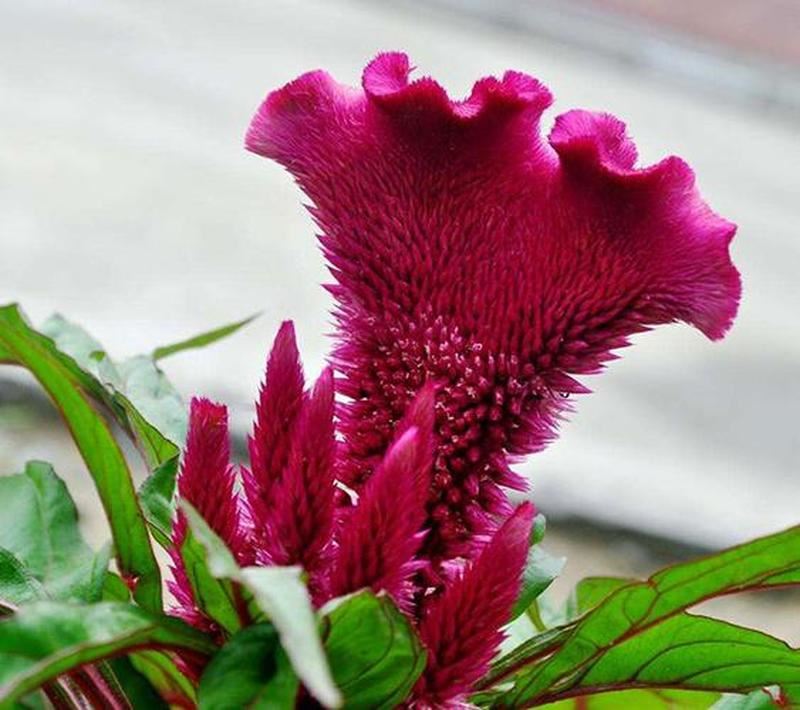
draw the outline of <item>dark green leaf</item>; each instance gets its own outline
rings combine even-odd
[[[295,707],[300,687],[300,682],[285,651],[280,647],[275,655],[276,670],[273,676],[269,679],[260,692],[250,705],[251,710],[284,710]]]
[[[260,609],[265,613],[279,634],[281,644],[288,656],[296,673],[310,693],[326,707],[338,707],[341,697],[333,682],[317,628],[317,621],[307,589],[302,578],[303,573],[301,567],[248,567],[240,569],[224,543],[209,527],[198,513],[184,501],[180,506],[186,515],[192,535],[204,549],[207,557],[207,568],[211,575],[228,584],[232,581],[239,583],[250,593]]]
[[[165,346],[158,347],[153,351],[152,356],[153,360],[158,360],[188,349],[199,348],[204,347],[228,336],[234,333],[257,318],[261,314],[256,314],[237,322],[219,327],[179,342]]]
[[[168,706],[143,674],[136,670],[127,657],[117,657],[104,662],[114,675],[127,700],[133,709],[165,710]]]
[[[343,696],[345,708],[370,710],[379,708],[389,710],[400,704],[406,697],[425,667],[426,655],[415,633],[404,616],[400,613],[388,597],[377,597],[367,590],[343,600],[328,616],[329,628],[325,644],[334,679]]]
[[[155,615],[128,604],[105,602],[84,606],[51,602],[37,602],[23,607],[15,614],[0,620],[0,707],[4,707],[57,676],[83,665],[141,646],[160,646],[186,649],[206,654],[213,653],[216,647],[207,637],[175,619],[161,615]]]
[[[95,554],[82,539],[78,526],[78,513],[65,484],[57,476],[50,465],[42,462],[29,462],[22,474],[0,477],[0,499],[4,502],[0,528],[0,546],[11,552],[25,565],[28,572],[42,584],[46,597],[62,600],[70,599],[92,601],[99,600],[111,552],[108,547]]]
[[[671,619],[688,608],[714,596],[784,584],[800,582],[800,528],[793,529],[751,542],[716,555],[665,569],[644,582],[626,585],[613,593],[580,620],[566,642],[547,659],[536,663],[519,677],[514,687],[503,696],[503,703],[519,705],[582,685],[587,678],[594,678],[595,668],[605,669],[609,656],[619,665],[624,661],[615,650],[624,645],[628,662],[647,661],[649,652],[664,641],[663,628],[689,635],[698,630],[700,623],[703,631],[720,633],[733,648],[737,638],[749,638],[762,652],[770,643],[777,644],[781,655],[787,652],[785,645],[766,636],[756,639],[746,635],[758,633],[729,627],[709,627],[709,620],[698,621],[687,614]],[[749,691],[759,686],[784,681],[778,668],[772,667],[766,677],[728,677],[721,673],[713,676],[713,682],[701,683],[695,678],[681,681],[681,686],[738,691]],[[660,678],[647,678],[650,685],[657,686]],[[719,657],[726,666],[733,662],[730,657]],[[694,658],[687,653],[677,656],[677,660]],[[785,692],[791,694],[795,690],[782,682]],[[525,666],[519,659],[513,670],[520,670]],[[626,675],[615,665],[620,678]]]
[[[272,625],[263,623],[248,627],[234,635],[214,657],[203,674],[198,690],[199,706],[201,710],[235,710],[248,706],[259,696],[265,685],[278,671],[276,655],[280,646],[277,633]]]
[[[31,329],[14,306],[0,307],[0,345],[13,355],[14,360],[32,373],[56,403],[66,422],[94,480],[109,521],[117,555],[118,566],[123,574],[137,581],[135,597],[145,608],[158,611],[161,607],[161,580],[142,513],[139,507],[128,466],[106,423],[95,411],[89,403],[74,370],[78,366],[65,365],[66,356],[57,351],[52,341]]]

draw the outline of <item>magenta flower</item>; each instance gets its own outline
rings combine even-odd
[[[293,324],[287,320],[281,325],[268,360],[265,378],[256,405],[256,419],[252,434],[248,440],[250,460],[250,469],[243,472],[245,489],[252,513],[257,541],[256,547],[264,556],[268,547],[267,538],[269,531],[267,524],[273,499],[273,488],[281,478],[288,461],[295,425],[303,403],[304,377],[295,339]],[[258,558],[258,562],[265,563],[270,559]]]
[[[513,605],[518,594],[529,545],[534,509],[530,503],[523,503],[505,522],[471,565],[449,584],[443,594],[432,602],[419,626],[420,637],[428,650],[427,667],[414,689],[415,707],[461,707],[474,683],[485,674],[504,637],[501,627],[509,621]]]
[[[239,497],[234,492],[235,474],[230,462],[230,450],[227,408],[203,398],[195,398],[191,400],[187,440],[177,482],[178,496],[195,507],[214,531],[230,548],[239,562],[246,563],[249,558],[245,524],[241,514]],[[178,604],[175,613],[191,624],[205,630],[215,629],[214,623],[198,609],[180,552],[187,533],[187,521],[182,511],[178,510],[172,533],[172,569],[174,581],[168,584]]]
[[[362,91],[341,85],[323,71],[308,73],[266,97],[247,133],[247,148],[286,165],[313,203],[312,213],[322,232],[321,242],[337,283],[328,287],[337,300],[338,338],[333,362],[341,377],[336,387],[348,400],[340,416],[344,447],[337,477],[359,491],[380,463],[410,402],[427,381],[437,385],[434,464],[425,552],[435,561],[476,553],[511,510],[503,488],[525,489],[525,481],[509,468],[517,458],[543,448],[553,437],[568,394],[589,391],[572,376],[597,372],[632,335],[658,324],[684,320],[713,339],[722,338],[735,316],[741,283],[727,252],[736,227],[713,213],[698,194],[690,167],[672,156],[651,167],[635,168],[636,150],[620,121],[609,115],[574,110],[558,117],[547,141],[539,133],[540,116],[553,100],[546,86],[517,71],[479,81],[466,101],[451,101],[441,86],[428,77],[409,83],[410,63],[404,54],[382,54],[365,69]]]
[[[375,592],[386,591],[403,611],[413,614],[416,588],[413,576],[426,564],[416,557],[424,536],[423,527],[426,517],[425,505],[429,495],[432,464],[433,389],[424,387],[409,409],[396,441],[391,445],[383,460],[364,487],[358,504],[352,509],[344,511],[336,550],[327,584],[328,597],[336,597],[365,588],[372,588]]]

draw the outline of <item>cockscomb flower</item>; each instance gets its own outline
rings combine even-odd
[[[322,70],[306,74],[267,97],[252,121],[245,141],[249,150],[284,164],[313,203],[311,210],[336,283],[328,287],[335,298],[338,331],[333,363],[340,374],[338,389],[348,400],[339,417],[344,449],[336,475],[357,492],[378,467],[410,402],[427,381],[437,384],[434,469],[428,505],[430,531],[425,540],[425,553],[435,560],[475,555],[511,509],[504,488],[525,488],[525,481],[509,468],[520,456],[542,449],[553,437],[568,394],[588,392],[573,376],[597,372],[633,334],[663,323],[683,320],[713,339],[722,338],[735,316],[740,292],[740,278],[727,253],[736,227],[715,214],[700,197],[689,165],[673,156],[647,168],[636,168],[637,152],[620,121],[607,114],[573,110],[558,117],[547,140],[539,134],[540,117],[553,98],[539,81],[517,72],[478,81],[466,101],[451,101],[443,88],[429,77],[409,82],[410,64],[405,54],[380,54],[365,70],[361,90],[340,85]]]
[[[246,540],[246,527],[242,518],[239,498],[235,491],[235,473],[230,461],[230,450],[227,408],[203,398],[193,398],[191,402],[187,440],[177,481],[178,497],[195,507],[212,529],[230,548],[240,563],[249,562],[249,552]],[[187,534],[187,520],[182,511],[178,510],[172,533],[172,546],[171,550],[173,581],[168,584],[178,604],[175,614],[195,626],[209,630],[214,624],[203,615],[197,605],[180,552]]]
[[[485,674],[504,637],[501,627],[509,621],[513,605],[520,589],[521,577],[527,555],[534,511],[531,503],[523,503],[504,523],[474,561],[428,607],[419,627],[420,638],[428,650],[427,665],[413,692],[414,706],[420,708],[460,707],[475,682]]]
[[[264,382],[261,387],[256,405],[256,418],[252,433],[248,440],[250,468],[243,471],[243,483],[253,518],[257,561],[261,563],[269,562],[267,555],[270,509],[274,498],[273,489],[281,479],[288,461],[296,422],[303,404],[304,377],[295,338],[293,325],[289,320],[281,325],[269,355]]]
[[[423,540],[432,465],[433,388],[423,388],[409,409],[396,441],[391,445],[384,458],[363,489],[356,506],[343,512],[336,548],[327,580],[327,598],[339,596],[365,588],[387,592],[402,610],[412,614],[415,591],[414,575],[426,564],[416,556]]]

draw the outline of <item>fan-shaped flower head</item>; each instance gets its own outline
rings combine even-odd
[[[247,134],[247,148],[286,165],[313,203],[312,212],[322,232],[321,242],[337,283],[329,287],[337,301],[338,345],[333,362],[343,377],[338,388],[350,400],[341,416],[345,459],[338,476],[358,490],[385,452],[409,402],[428,379],[437,383],[435,464],[429,510],[432,530],[426,541],[428,555],[444,558],[473,553],[511,509],[501,486],[523,488],[525,483],[508,468],[515,458],[545,447],[565,406],[563,395],[588,391],[571,376],[596,372],[635,333],[664,322],[685,321],[715,340],[725,334],[736,313],[741,283],[727,251],[736,227],[713,213],[699,196],[690,167],[674,156],[647,168],[635,168],[637,153],[621,122],[606,114],[572,111],[558,117],[547,140],[538,132],[541,113],[551,104],[551,93],[537,80],[516,72],[478,81],[466,101],[451,101],[441,86],[428,77],[409,83],[410,65],[405,54],[383,54],[365,68],[362,90],[341,86],[323,71],[309,73],[268,96],[258,111]]]

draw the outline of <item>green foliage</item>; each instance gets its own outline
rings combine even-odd
[[[22,474],[0,477],[0,499],[7,508],[6,523],[0,527],[0,547],[6,551],[5,559],[0,553],[0,568],[12,569],[15,563],[9,558],[13,556],[23,569],[17,573],[28,579],[29,598],[94,601],[100,599],[110,555],[108,547],[95,554],[84,541],[79,531],[77,511],[64,483],[57,476],[50,465],[40,462],[29,462]],[[0,583],[0,604],[4,598],[14,602],[15,593]],[[36,582],[34,595],[31,579]],[[0,580],[5,576],[0,570]]]
[[[260,314],[257,313],[239,321],[216,328],[178,342],[165,346],[158,347],[154,349],[151,356],[153,360],[159,360],[169,356],[186,350],[204,347],[231,335],[257,318]]]
[[[60,352],[51,340],[31,329],[15,306],[0,307],[0,345],[13,361],[27,368],[46,390],[59,409],[94,480],[111,528],[118,564],[122,574],[137,580],[135,597],[145,607],[153,611],[161,610],[161,580],[143,516],[137,500],[129,468],[108,426],[91,405],[81,383],[85,379],[76,373],[77,365],[66,355]]]
[[[281,673],[286,673],[287,669],[279,666],[277,657],[280,646],[277,633],[271,624],[261,623],[249,627],[236,634],[217,654],[205,670],[199,686],[199,710],[233,710],[244,707],[252,707],[264,693],[265,687]],[[295,675],[289,669],[290,689],[296,690]]]
[[[48,681],[71,669],[144,645],[155,644],[175,648],[183,648],[202,653],[210,653],[215,649],[207,638],[176,619],[154,615],[130,604],[107,602],[85,605],[51,602],[38,602],[22,607],[13,615],[0,621],[0,708],[10,707],[13,702]]]
[[[161,650],[138,650],[129,654],[128,658],[133,668],[140,673],[163,698],[173,698],[182,697],[191,702],[196,702],[196,694],[194,686],[186,676],[179,671],[173,659],[168,652]]]
[[[82,328],[59,315],[54,315],[41,326],[40,333],[51,340],[61,361],[74,377],[82,389],[102,407],[130,437],[138,447],[149,467],[153,468],[177,456],[185,434],[186,413],[180,397],[151,358],[140,356],[119,363],[112,360],[99,343]]]
[[[679,691],[667,689],[660,690],[629,690],[605,693],[601,693],[560,701],[542,706],[543,710],[618,710],[623,707],[638,710],[706,710],[716,702],[719,697],[718,693],[687,691]]]
[[[178,460],[177,456],[162,462],[141,485],[138,492],[140,505],[154,538],[165,549],[169,549],[172,523],[174,516],[174,498],[178,468]]]
[[[19,605],[38,599],[45,598],[46,593],[41,584],[18,558],[8,550],[0,548],[0,615],[12,611]]]
[[[426,658],[425,652],[407,620],[386,596],[377,597],[368,590],[343,599],[328,615],[328,630],[325,643],[334,679],[343,696],[346,708],[369,710],[381,708],[388,710],[395,707],[405,698],[424,669]]]
[[[631,685],[748,692],[778,681],[791,699],[800,691],[799,654],[782,642],[757,632],[682,612],[714,596],[783,584],[797,580],[800,570],[800,528],[794,528],[709,557],[665,569],[644,582],[626,584],[612,591],[608,588],[616,584],[599,584],[607,589],[596,597],[604,599],[572,626],[565,627],[553,654],[541,660],[540,649],[530,648],[515,656],[513,662],[501,661],[502,671],[493,673],[494,681],[513,674],[515,684],[494,699],[501,704],[514,707],[590,691],[611,690]]]
[[[524,613],[543,592],[548,588],[561,572],[566,561],[564,557],[554,557],[543,550],[540,544],[533,544],[529,551],[525,569],[523,575],[521,590],[514,607],[512,614],[512,619]]]

